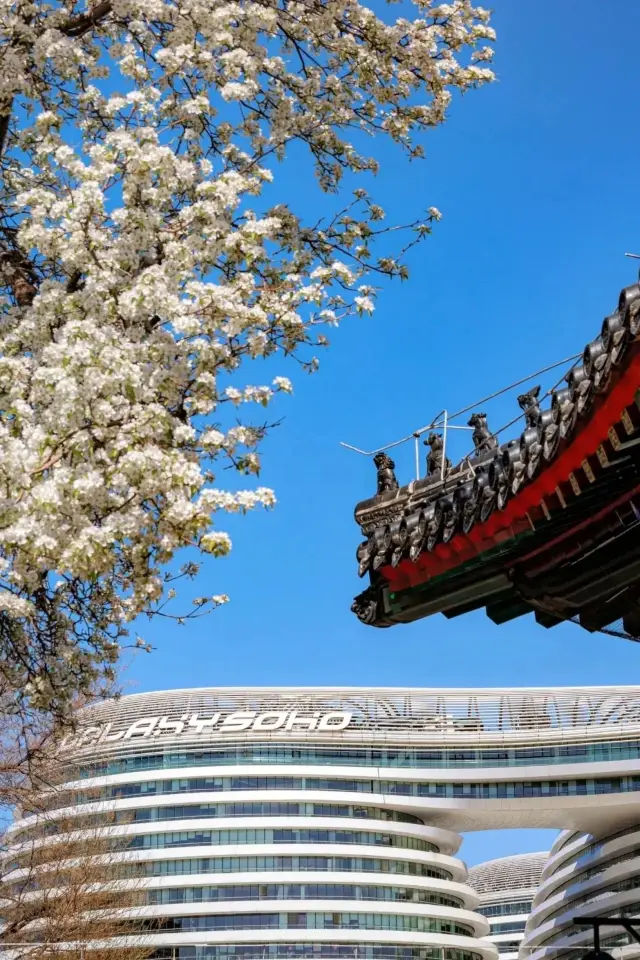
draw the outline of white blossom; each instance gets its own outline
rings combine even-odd
[[[370,296],[365,296],[359,295],[354,298],[354,302],[359,311],[363,312],[372,313],[374,309],[374,303]]]
[[[412,157],[421,155],[417,135],[444,121],[453,93],[491,81],[489,14],[470,0],[412,0],[395,24],[358,0],[311,4],[276,0],[46,0],[0,0],[0,158],[4,183],[0,241],[0,627],[0,671],[5,687],[40,708],[63,711],[74,695],[111,676],[130,623],[142,614],[170,615],[177,580],[197,574],[193,561],[176,574],[174,560],[184,547],[221,557],[232,549],[228,533],[211,527],[214,517],[275,505],[274,491],[246,482],[247,489],[219,490],[225,466],[250,479],[261,473],[259,448],[265,432],[263,407],[293,387],[286,375],[256,385],[253,361],[297,355],[307,371],[318,367],[312,349],[328,342],[320,328],[374,308],[375,290],[366,275],[405,276],[405,268],[391,244],[398,233],[361,185],[339,208],[329,202],[345,174],[359,179],[377,171],[377,163],[347,139],[353,130],[389,138]],[[276,198],[288,175],[280,164],[294,143],[306,149],[326,197],[324,220],[308,224]],[[426,235],[441,213],[433,206],[412,222],[406,249]],[[226,603],[227,595],[198,596],[198,612]]]
[[[202,536],[199,543],[200,549],[207,553],[210,553],[216,556],[222,556],[228,554],[231,549],[231,541],[229,535],[223,532],[213,531]]]
[[[290,380],[285,377],[279,376],[274,378],[273,383],[274,387],[282,392],[291,393],[293,392],[293,386]]]

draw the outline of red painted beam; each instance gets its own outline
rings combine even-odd
[[[568,540],[575,539],[578,534],[604,519],[613,513],[620,507],[627,504],[629,500],[640,494],[640,483],[591,516],[553,539],[517,559],[517,566],[524,565],[533,559],[539,557],[553,549],[554,553],[553,562],[546,563],[542,568],[536,568],[536,572],[554,565],[557,558],[555,551]]]

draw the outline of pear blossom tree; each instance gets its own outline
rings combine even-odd
[[[408,224],[390,224],[362,183],[378,166],[363,148],[368,135],[389,140],[411,157],[422,156],[421,133],[444,122],[454,93],[482,86],[492,79],[489,13],[469,0],[405,0],[397,18],[355,0],[0,0],[0,285],[0,695],[64,720],[74,697],[109,683],[122,648],[128,644],[128,625],[142,614],[170,615],[176,580],[193,578],[196,563],[169,574],[182,547],[222,556],[232,546],[219,516],[273,505],[275,493],[259,484],[259,449],[270,423],[260,411],[278,392],[291,392],[286,366],[315,370],[315,349],[326,344],[326,329],[353,313],[372,311],[379,277],[406,276],[403,253],[429,233],[439,211],[412,212]],[[287,203],[286,158],[295,145],[297,166],[304,149],[325,197],[323,219],[309,222]],[[199,597],[176,617],[203,614],[228,598]],[[255,361],[271,372],[264,385]],[[229,468],[248,480],[234,484]]]

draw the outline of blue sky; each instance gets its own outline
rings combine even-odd
[[[343,439],[367,450],[411,432],[443,408],[457,409],[538,368],[580,351],[616,303],[619,288],[634,281],[637,267],[623,253],[640,249],[640,221],[637,38],[640,33],[640,4],[635,0],[582,1],[494,0],[498,83],[457,100],[447,125],[426,139],[427,161],[408,165],[389,147],[379,149],[383,169],[374,182],[366,184],[394,220],[411,220],[431,204],[440,208],[444,217],[431,238],[411,255],[411,280],[384,289],[374,318],[350,320],[333,333],[331,349],[321,355],[321,372],[310,378],[284,363],[280,372],[294,378],[295,396],[278,400],[274,414],[286,418],[265,445],[262,483],[277,490],[277,510],[230,523],[235,548],[229,559],[205,563],[194,594],[227,592],[233,602],[213,615],[180,628],[163,622],[142,625],[156,651],[133,662],[124,678],[127,692],[200,685],[353,685],[496,686],[622,683],[637,681],[640,648],[624,641],[589,635],[572,626],[547,631],[524,619],[497,628],[481,612],[450,622],[440,617],[385,631],[363,627],[348,610],[353,596],[362,588],[356,574],[355,550],[360,538],[352,516],[355,503],[374,492],[375,472],[370,462],[338,446]],[[462,851],[468,862],[545,847],[554,835],[548,831],[509,831],[468,835]],[[304,211],[309,203],[305,179],[293,164],[286,168],[292,203]],[[518,412],[513,394],[490,409],[493,428]],[[397,457],[399,478],[410,479],[412,452],[408,449]],[[264,380],[258,367],[249,380]]]

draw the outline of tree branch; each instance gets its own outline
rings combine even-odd
[[[82,37],[111,13],[112,7],[112,0],[102,0],[87,13],[75,18],[69,20],[62,24],[59,28],[61,32],[70,37]]]
[[[0,114],[0,157],[2,156],[5,147],[9,129],[11,114],[12,103],[10,103],[7,108],[7,112]]]

